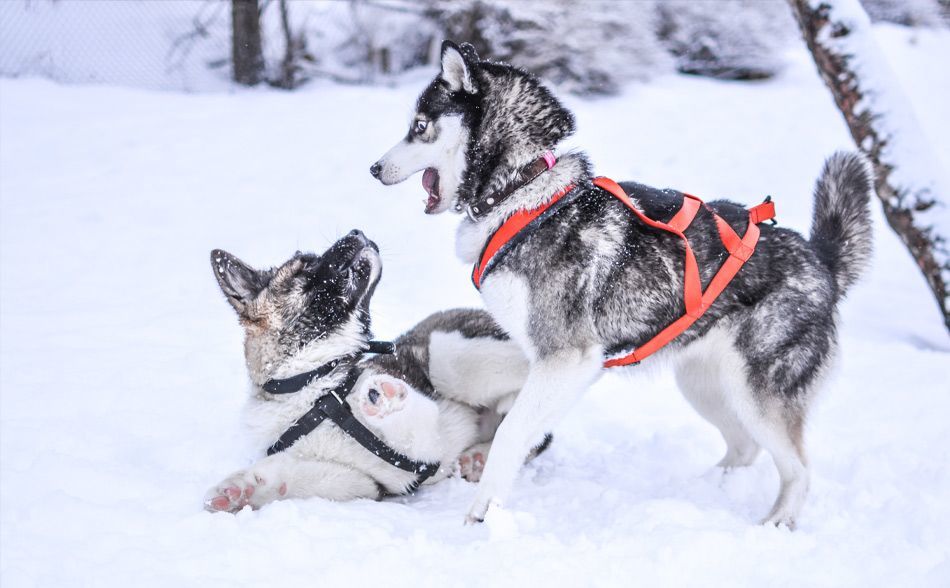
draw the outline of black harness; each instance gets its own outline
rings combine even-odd
[[[274,379],[266,381],[262,389],[272,394],[285,394],[297,392],[316,380],[329,374],[342,365],[353,363],[341,383],[316,399],[311,409],[290,426],[267,451],[268,456],[288,449],[297,441],[314,430],[323,422],[328,419],[367,450],[396,468],[416,475],[416,479],[407,487],[406,492],[412,493],[439,469],[440,464],[417,461],[393,449],[356,419],[345,399],[352,390],[362,372],[354,363],[364,353],[395,354],[395,345],[389,342],[371,341],[364,352],[336,359],[313,370],[284,379]]]

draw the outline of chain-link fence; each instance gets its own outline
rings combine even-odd
[[[0,75],[8,77],[45,77],[67,83],[102,83],[158,89],[201,91],[228,88],[232,82],[232,0],[0,0]],[[240,0],[257,6],[264,71],[263,79],[289,88],[297,84],[286,84],[288,56],[294,60],[293,68],[306,73],[299,78],[325,77],[349,83],[374,82],[420,63],[415,54],[407,64],[400,53],[419,51],[418,30],[434,39],[435,31],[422,20],[422,1],[406,0]]]
[[[1,0],[0,6],[0,75],[11,77],[41,76],[68,83],[105,83],[145,88],[201,91],[225,88],[231,84],[231,0]],[[284,37],[275,1],[261,0],[259,4],[264,55],[268,63],[278,63],[284,54]],[[290,3],[296,22],[306,22],[331,9],[339,9],[344,2],[295,1]]]
[[[785,43],[798,36],[784,0],[238,0],[257,7],[259,28],[261,71],[251,77],[290,89],[309,79],[322,77],[348,83],[377,83],[392,80],[406,70],[435,63],[441,38],[472,42],[484,54],[519,64],[567,90],[582,94],[611,92],[625,81],[675,71],[738,79],[769,77],[780,69]],[[0,75],[10,77],[41,76],[68,83],[104,83],[158,89],[205,91],[231,87],[232,71],[232,0],[0,0]],[[950,5],[950,0],[862,0],[877,18],[927,26],[940,26],[940,2]]]

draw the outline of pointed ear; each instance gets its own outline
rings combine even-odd
[[[462,48],[447,40],[443,42],[441,56],[441,76],[452,92],[463,91],[469,94],[477,94],[477,89],[474,82],[472,70],[477,64],[477,57],[473,47],[464,43]],[[474,55],[476,59],[468,59]]]
[[[231,305],[239,315],[247,317],[248,304],[265,288],[265,282],[263,274],[259,272],[226,251],[216,249],[211,252],[211,261],[213,272],[222,291]]]

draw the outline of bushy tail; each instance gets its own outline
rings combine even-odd
[[[873,187],[873,172],[869,163],[863,155],[855,152],[837,152],[828,159],[816,184],[813,220],[810,240],[821,260],[831,271],[837,287],[837,297],[841,298],[852,284],[857,280],[870,258],[872,247],[872,230],[870,212],[870,203]]]

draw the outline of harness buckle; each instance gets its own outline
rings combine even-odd
[[[767,221],[770,221],[771,225],[774,226],[778,224],[774,217],[776,216],[775,206],[770,195],[769,194],[762,203],[751,208],[749,212],[751,221],[755,224]]]

